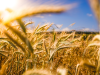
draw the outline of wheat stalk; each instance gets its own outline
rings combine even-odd
[[[98,0],[89,0],[90,5],[97,19],[99,25],[99,29],[100,29],[100,1]],[[100,30],[99,30],[99,31],[100,31]]]

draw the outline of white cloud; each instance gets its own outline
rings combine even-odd
[[[87,16],[91,17],[93,15],[88,13],[87,12]]]
[[[69,10],[74,8],[78,6],[78,3],[71,3],[73,4],[68,4],[66,5],[66,9]]]
[[[61,31],[59,29],[55,29],[55,31]]]
[[[52,16],[50,13],[48,16]]]
[[[94,29],[86,28],[82,29],[80,30],[82,31],[96,31]]]
[[[89,28],[85,28],[80,31],[90,31],[90,29]]]
[[[40,15],[36,15],[35,17],[44,18],[44,16],[43,16],[39,14]]]
[[[70,31],[70,29],[69,28],[66,28],[62,29],[62,31]]]

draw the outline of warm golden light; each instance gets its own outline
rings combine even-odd
[[[0,11],[2,11],[6,9],[7,8],[11,8],[11,9],[16,5],[17,1],[18,0],[0,0]]]

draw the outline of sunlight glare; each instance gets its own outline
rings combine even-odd
[[[16,4],[18,0],[0,0],[0,11],[2,11],[6,9],[7,8],[8,8],[12,9]]]

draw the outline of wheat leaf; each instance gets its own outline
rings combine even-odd
[[[52,51],[50,55],[49,61],[50,63],[50,61],[53,57],[55,53],[59,50],[67,48],[76,47],[74,46],[67,46],[63,47],[59,47],[55,50]]]
[[[21,19],[17,19],[18,22],[22,29],[24,33],[26,33],[26,29],[24,25],[24,24]]]
[[[18,42],[12,37],[9,33],[5,32],[6,36],[19,47],[23,50],[22,51],[26,53],[25,48]]]
[[[1,55],[5,57],[7,57],[7,56],[0,52],[0,56]]]
[[[9,25],[6,26],[10,28],[10,30],[11,30],[18,35],[21,40],[28,46],[29,50],[33,53],[33,49],[29,41],[25,36],[21,34],[22,33]]]

